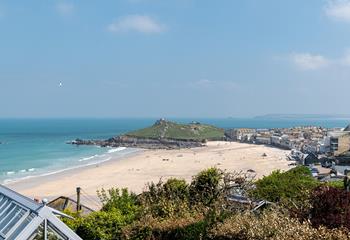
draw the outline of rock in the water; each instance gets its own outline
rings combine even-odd
[[[203,145],[201,142],[195,141],[178,140],[166,139],[163,138],[161,139],[139,138],[122,135],[105,140],[87,140],[77,139],[67,143],[77,145],[95,145],[103,147],[132,147],[136,148],[155,149],[174,149],[185,148],[202,147]]]

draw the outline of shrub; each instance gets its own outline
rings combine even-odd
[[[340,189],[344,189],[344,181],[342,180],[339,180],[335,181],[327,182],[326,185],[332,187]]]
[[[152,183],[148,185],[148,189],[138,196],[123,189],[101,190],[98,194],[103,204],[102,210],[85,217],[78,217],[74,220],[65,220],[65,222],[85,240],[124,239],[148,239],[152,240],[169,239],[264,239],[350,239],[345,229],[335,229],[339,227],[350,227],[350,194],[342,190],[324,185],[320,187],[318,182],[312,178],[308,169],[304,167],[298,167],[286,172],[275,171],[270,175],[256,182],[255,189],[251,184],[254,180],[241,173],[224,173],[214,167],[201,172],[194,178],[189,186],[184,180],[172,178],[165,182]],[[245,207],[237,207],[238,202],[228,200],[227,195],[235,193],[245,194],[247,192],[257,198],[278,202],[279,208],[272,207],[258,214],[247,211]],[[311,221],[301,221],[307,218],[311,212]],[[300,219],[293,218],[296,214]],[[289,211],[285,211],[285,205]],[[332,228],[328,230],[325,226]]]
[[[140,208],[140,207],[138,203],[136,194],[133,193],[129,193],[127,189],[125,188],[120,190],[117,188],[112,188],[107,191],[104,189],[100,190],[102,191],[97,191],[97,194],[100,200],[103,205],[101,210],[104,211],[110,211],[116,209],[120,211],[123,215],[128,215],[131,217],[135,216]]]
[[[230,218],[226,219],[223,223],[219,223],[216,227],[211,230],[208,235],[208,239],[224,240],[228,239],[245,240],[267,239],[278,240],[282,239],[285,240],[290,240],[299,239],[306,240],[350,239],[350,236],[345,231],[339,230],[334,230],[330,231],[323,227],[317,228],[313,228],[308,222],[300,223],[297,219],[288,217],[288,215],[276,210],[268,210],[259,215],[248,212],[236,214]]]
[[[191,183],[190,187],[190,191],[189,191],[192,204],[193,203],[201,203],[206,206],[210,206],[213,202],[219,198],[222,189],[220,186],[220,184],[223,179],[223,172],[216,168],[210,168],[203,171],[194,177]]]
[[[129,223],[129,219],[125,218],[119,210],[115,209],[107,212],[103,211],[95,212],[86,217],[77,218],[77,219],[73,221],[68,225],[72,227],[81,238],[85,240],[98,240],[121,239],[121,231],[122,227]]]
[[[174,178],[172,178],[166,181],[163,187],[164,187],[165,194],[171,199],[176,199],[174,198],[185,200],[187,200],[189,196],[189,189],[188,185],[185,180],[181,180]]]
[[[200,214],[190,216],[182,217],[174,217],[166,219],[153,218],[153,217],[148,215],[144,217],[138,221],[124,228],[123,229],[123,235],[125,239],[165,239],[163,240],[171,239],[188,240],[203,239],[205,228],[204,217]]]
[[[323,225],[332,228],[345,227],[350,229],[350,194],[344,190],[332,187],[323,186],[314,190],[312,194],[311,201],[312,208],[310,214],[311,212],[311,221],[314,226],[318,226]]]
[[[301,203],[307,199],[311,190],[318,186],[319,182],[312,177],[309,169],[303,166],[299,166],[286,172],[275,171],[268,176],[266,176],[256,182],[256,187],[251,193],[252,196],[259,199],[264,199],[273,202],[278,202],[282,200],[291,200],[296,203]]]
[[[173,178],[164,183],[160,181],[157,183],[150,183],[147,190],[142,193],[139,197],[140,202],[143,207],[144,214],[150,214],[155,217],[166,218],[176,216],[180,216],[189,212],[189,208],[188,195],[189,195],[187,183],[183,180],[175,179]]]

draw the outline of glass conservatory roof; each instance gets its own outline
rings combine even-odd
[[[43,204],[38,203],[7,188],[1,185],[0,186],[0,240],[4,239],[8,240],[17,239],[22,240],[33,239],[33,234],[36,235],[40,226],[44,225],[46,228],[41,232],[45,233],[53,228],[57,229],[61,234],[59,239],[65,239],[82,240],[75,233],[56,217],[56,215],[67,216]],[[48,234],[43,234],[44,236]],[[48,239],[44,237],[43,239]]]

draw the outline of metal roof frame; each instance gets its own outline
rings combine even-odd
[[[60,220],[56,215],[67,217],[69,216],[51,208],[45,204],[35,202],[35,201],[20,194],[0,184],[0,240],[26,240],[30,239],[40,226],[40,225],[44,223],[44,235],[47,240],[47,232],[48,224],[50,224],[62,234],[63,239],[72,240],[81,240],[81,238]]]

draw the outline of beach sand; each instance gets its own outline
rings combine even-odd
[[[184,179],[189,182],[192,177],[200,171],[210,167],[217,167],[224,170],[233,171],[246,171],[250,169],[254,170],[259,178],[270,173],[275,169],[287,170],[290,168],[286,159],[286,155],[288,151],[261,145],[256,145],[232,142],[209,142],[206,147],[190,149],[170,150],[144,150],[125,158],[112,160],[104,163],[94,165],[66,171],[51,175],[39,177],[35,177],[17,182],[7,184],[8,187],[25,195],[31,198],[46,198],[51,200],[59,196],[67,196],[76,199],[75,192],[77,186],[81,187],[86,198],[82,198],[82,203],[96,209],[98,207],[96,203],[97,197],[96,190],[103,188],[107,189],[112,187],[127,188],[137,193],[141,192],[145,188],[147,183],[152,181],[157,183],[160,179],[165,180],[172,177]],[[265,152],[266,156],[262,157]]]

